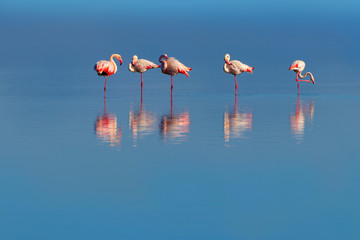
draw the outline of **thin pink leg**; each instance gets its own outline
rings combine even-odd
[[[106,89],[107,77],[105,79],[104,94],[104,98],[106,98]]]
[[[141,87],[143,87],[143,73],[141,73]]]
[[[143,110],[143,89],[141,86],[141,109],[140,111],[142,114]]]
[[[235,95],[237,95],[237,79],[235,74]]]
[[[298,92],[298,96],[299,94],[299,83],[297,81]]]
[[[299,81],[298,77],[298,73],[297,72],[296,78],[298,90],[298,96],[299,94],[299,82],[297,81]]]
[[[237,109],[237,95],[235,95],[235,107],[234,112],[236,115]]]
[[[173,76],[171,74],[171,91],[173,88]]]
[[[173,94],[172,93],[173,93],[171,88],[171,118],[173,117]]]

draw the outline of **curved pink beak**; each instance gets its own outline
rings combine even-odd
[[[119,62],[120,60],[120,65],[122,65],[123,61],[120,57]]]

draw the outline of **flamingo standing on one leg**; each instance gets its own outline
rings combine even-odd
[[[226,54],[224,59],[225,61],[224,67],[223,68],[226,73],[233,74],[235,77],[235,95],[237,95],[237,80],[236,76],[244,72],[248,72],[253,73],[253,71],[254,67],[251,67],[237,60],[230,61],[230,55],[228,54]]]
[[[120,61],[120,66],[123,62],[121,56],[118,54],[112,54],[110,58],[110,61],[102,60],[99,61],[95,64],[94,69],[100,77],[101,76],[105,76],[104,96],[105,97],[106,95],[106,89],[107,77],[117,72],[117,66],[114,60],[113,59],[114,57]]]
[[[172,75],[171,76],[171,91],[173,88],[173,76],[177,75],[179,73],[185,74],[188,78],[189,76],[187,72],[192,70],[192,68],[187,67],[176,59],[172,57],[168,58],[169,57],[165,54],[164,54],[160,56],[159,61],[161,64],[161,69],[164,74]]]
[[[138,58],[135,54],[132,59],[132,61],[129,65],[129,71],[133,72],[137,72],[141,73],[141,88],[143,85],[143,73],[150,69],[155,68],[160,68],[160,65],[157,65],[154,63],[145,59],[138,59]]]
[[[297,60],[293,62],[290,67],[289,70],[292,70],[297,73],[296,78],[298,89],[298,96],[299,94],[299,81],[303,81],[315,84],[315,80],[312,74],[313,73],[307,72],[303,75],[301,75],[301,72],[304,70],[305,66],[305,62],[300,60]],[[308,75],[310,75],[311,82],[310,80],[299,80],[298,77],[302,78],[302,79],[306,77]]]

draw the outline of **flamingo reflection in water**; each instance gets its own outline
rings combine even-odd
[[[302,142],[304,138],[304,133],[306,125],[306,121],[308,120],[312,121],[314,117],[314,113],[315,109],[314,108],[314,100],[305,102],[301,101],[300,100],[298,95],[297,99],[296,110],[295,115],[294,113],[290,115],[290,121],[292,133],[295,138],[299,141],[298,143]]]
[[[129,113],[129,128],[131,131],[131,133],[133,141],[133,147],[137,147],[137,139],[140,138],[140,139],[147,135],[152,134],[155,130],[155,126],[156,120],[152,113],[148,111],[144,111],[143,106],[143,100],[142,87],[141,90],[141,101],[140,112],[132,110]]]
[[[231,137],[232,138],[246,138],[244,133],[252,131],[253,113],[252,115],[251,111],[242,113],[237,111],[237,95],[235,95],[235,103],[234,112],[232,113],[224,112],[224,138],[225,142],[229,142]]]
[[[165,141],[170,140],[174,143],[178,143],[189,140],[188,139],[187,134],[189,133],[190,125],[190,115],[188,111],[187,111],[180,113],[173,113],[173,101],[172,92],[171,95],[171,114],[169,115],[164,115],[161,117],[160,128],[160,133],[164,139]]]
[[[119,147],[121,146],[121,142],[122,134],[121,126],[117,124],[117,118],[115,114],[111,113],[107,113],[106,108],[106,98],[104,98],[104,115],[99,116],[96,118],[95,125],[95,132],[97,137],[103,142],[107,143],[112,147]]]

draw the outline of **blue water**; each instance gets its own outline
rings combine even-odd
[[[97,2],[44,2],[39,0],[32,3],[7,1],[1,3],[0,92],[1,159],[0,164],[0,239],[284,239],[358,239],[360,235],[359,153],[360,87],[358,74],[360,32],[354,28],[360,21],[357,15],[358,2],[347,1],[342,4],[304,1],[301,9],[293,2],[279,1],[271,4],[261,1],[246,3],[230,2],[226,5],[211,1],[207,3],[185,1],[181,4],[156,1],[152,4],[140,1],[146,7],[140,8],[129,2],[104,2],[101,7],[112,6],[103,12]],[[174,56],[192,69],[189,79],[182,75],[175,76],[173,97],[170,93],[170,77],[156,69],[145,72],[143,94],[140,90],[140,74],[128,72],[127,66],[134,54],[155,62],[162,53]],[[96,75],[92,68],[96,61],[109,58],[112,53],[120,53],[125,62],[116,73],[108,78],[106,99],[103,98],[104,79]],[[234,77],[222,71],[225,53],[255,68],[253,74],[243,74],[238,77],[238,96],[234,96]],[[288,71],[291,61],[302,58],[306,63],[305,70],[314,73],[316,84],[301,83],[298,97],[294,72]]]

